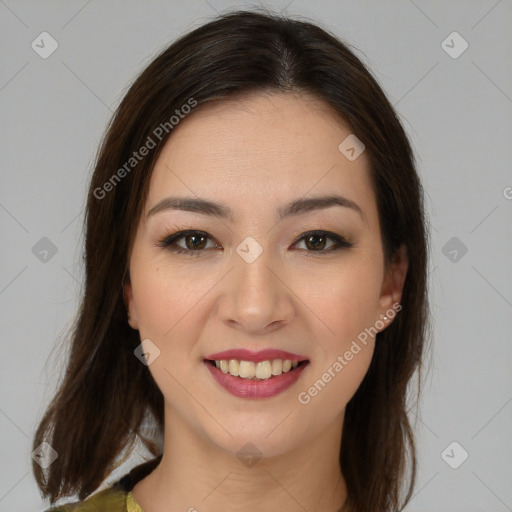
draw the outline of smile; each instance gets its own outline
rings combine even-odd
[[[276,359],[257,362],[231,359],[232,360],[205,360],[204,362],[213,378],[220,386],[233,395],[241,398],[254,399],[273,397],[283,392],[295,383],[309,365],[309,361],[296,361]]]
[[[229,373],[230,375],[244,379],[252,379],[267,380],[275,376],[278,376],[291,370],[297,368],[298,365],[307,361],[292,361],[288,359],[276,359],[257,362],[243,360],[232,359],[228,360],[215,360],[214,365],[224,373]]]

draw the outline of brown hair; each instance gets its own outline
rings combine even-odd
[[[401,301],[403,310],[386,330],[379,333],[373,358],[363,382],[346,407],[340,463],[349,490],[345,510],[361,512],[398,510],[410,500],[415,480],[416,464],[414,437],[408,418],[407,397],[408,384],[417,369],[419,378],[427,331],[427,246],[422,191],[409,141],[390,102],[363,63],[337,38],[313,24],[265,12],[239,11],[225,14],[181,37],[152,61],[131,86],[114,115],[99,151],[89,191],[85,223],[85,290],[70,341],[70,352],[66,373],[35,434],[34,448],[46,440],[58,453],[58,459],[44,471],[35,461],[32,468],[42,493],[53,503],[59,498],[76,492],[81,500],[98,488],[115,467],[117,459],[131,450],[138,436],[155,456],[160,450],[152,437],[143,434],[143,421],[150,420],[160,432],[163,428],[163,397],[148,369],[133,354],[140,342],[139,333],[128,326],[122,285],[128,265],[128,257],[147,193],[152,169],[172,129],[158,139],[154,129],[168,122],[171,115],[193,100],[197,105],[253,92],[306,92],[324,101],[350,125],[352,131],[366,146],[381,224],[383,242],[387,263],[402,244],[407,250],[409,265]],[[156,145],[132,169],[126,166],[134,152],[146,144],[150,136]],[[123,178],[113,182],[113,175],[124,166]]]

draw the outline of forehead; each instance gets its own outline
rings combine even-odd
[[[374,206],[373,192],[369,176],[369,162],[364,152],[354,161],[348,160],[337,147],[351,132],[350,127],[324,102],[308,95],[288,94],[257,94],[233,100],[215,102],[202,106],[180,122],[166,143],[156,163],[151,179],[146,212],[159,200],[170,194],[178,194],[218,200],[237,207],[255,210],[271,207],[297,197],[338,192],[371,210]]]

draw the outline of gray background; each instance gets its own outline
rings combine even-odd
[[[311,18],[360,49],[358,55],[369,65],[400,113],[414,146],[426,190],[432,237],[432,256],[430,274],[434,342],[430,370],[416,426],[420,459],[419,479],[408,512],[439,510],[500,512],[512,509],[511,465],[512,449],[511,309],[512,305],[511,235],[512,191],[512,31],[512,1],[314,1],[265,2],[268,7]],[[217,12],[247,4],[219,0],[171,1],[28,1],[0,0],[0,54],[1,160],[0,221],[1,225],[0,300],[2,339],[0,414],[0,512],[44,510],[30,470],[31,440],[35,428],[61,374],[65,353],[56,343],[73,318],[81,288],[81,225],[86,188],[98,143],[109,118],[130,82],[158,51],[181,34],[201,24]],[[56,51],[44,60],[30,45],[45,30],[59,43]],[[459,54],[464,42],[452,36],[443,42],[455,30],[470,46],[455,59],[446,52]],[[125,464],[111,479],[142,459],[140,453]],[[470,456],[461,464],[465,451]]]

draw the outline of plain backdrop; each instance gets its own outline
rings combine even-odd
[[[396,107],[413,144],[425,188],[431,233],[430,293],[433,319],[433,346],[430,370],[416,426],[420,467],[414,498],[405,510],[412,512],[439,510],[501,512],[512,509],[512,381],[511,377],[512,249],[512,66],[511,0],[451,1],[364,1],[290,0],[262,4],[275,10],[309,18],[353,45],[358,56],[367,63]],[[0,193],[1,252],[0,269],[0,305],[2,350],[0,378],[0,512],[45,510],[30,469],[33,433],[62,373],[64,353],[56,348],[59,337],[73,320],[81,290],[81,230],[86,189],[98,145],[110,116],[134,77],[166,44],[220,12],[249,4],[219,0],[73,1],[0,0],[0,106],[1,110]],[[139,452],[113,475],[110,481],[144,459]]]

